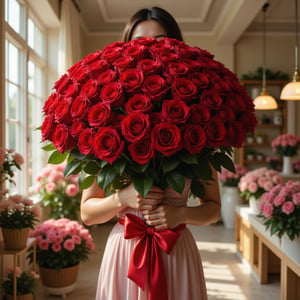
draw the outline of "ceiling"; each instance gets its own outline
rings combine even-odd
[[[215,36],[219,43],[235,43],[244,32],[262,32],[262,7],[267,0],[159,0],[73,0],[79,8],[82,23],[88,34],[120,34],[129,18],[139,9],[144,8],[150,8],[153,6],[159,6],[170,12],[178,22],[184,35],[197,34]],[[277,33],[291,33],[295,31],[295,0],[268,0],[269,7],[266,13],[266,31]]]

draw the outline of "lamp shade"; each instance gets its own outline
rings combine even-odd
[[[282,90],[280,95],[280,99],[285,100],[300,100],[300,81],[292,81],[294,82],[290,82],[284,86]]]
[[[261,94],[254,99],[254,105],[256,110],[270,110],[277,109],[278,107],[277,103],[274,97],[270,96],[267,92],[266,90],[263,90]]]

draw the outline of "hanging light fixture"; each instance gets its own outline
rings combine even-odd
[[[263,66],[262,83],[262,87],[261,94],[254,99],[254,103],[256,111],[257,110],[268,110],[277,109],[278,106],[276,101],[275,98],[269,95],[266,88],[266,70],[265,63],[266,51],[265,22],[265,14],[267,9],[269,5],[269,3],[265,3],[262,9],[263,13]]]
[[[281,92],[280,99],[283,100],[300,100],[300,77],[299,73],[298,56],[298,5],[297,0],[295,0],[295,31],[296,35],[295,52],[295,70],[293,76],[293,80],[284,86],[284,87]]]

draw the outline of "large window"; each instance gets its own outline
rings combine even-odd
[[[33,192],[34,180],[41,170],[43,162],[43,153],[41,149],[41,138],[40,131],[35,129],[41,125],[42,119],[42,108],[45,97],[45,81],[46,59],[45,61],[46,37],[45,30],[31,11],[26,2],[15,0],[5,0],[5,20],[6,24],[5,47],[5,102],[6,114],[5,125],[6,147],[14,149],[24,156],[25,162],[22,168],[22,173],[18,172],[16,179],[16,190],[20,193],[25,194],[29,194]]]

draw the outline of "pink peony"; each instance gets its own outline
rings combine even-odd
[[[75,248],[75,244],[73,240],[71,239],[66,239],[64,243],[63,242],[63,246],[66,250],[71,251]]]
[[[293,212],[295,207],[294,206],[293,202],[290,201],[286,201],[288,202],[283,203],[282,207],[282,211],[286,214],[288,215],[292,213]]]

